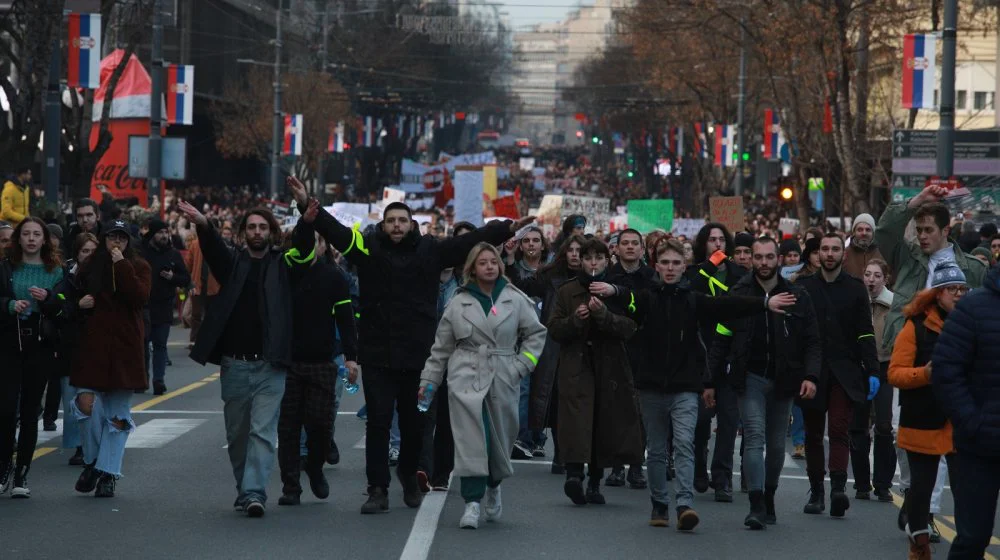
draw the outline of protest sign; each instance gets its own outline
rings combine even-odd
[[[732,234],[745,230],[745,222],[742,196],[718,196],[716,197],[710,197],[710,216],[712,221],[721,223],[727,227]]]
[[[455,169],[454,188],[455,192],[454,205],[454,221],[467,221],[478,227],[483,225],[483,172],[481,166],[460,166]]]
[[[629,227],[645,234],[658,229],[668,232],[672,230],[673,224],[674,201],[670,199],[645,199],[641,200],[628,200],[627,207],[628,223]]]

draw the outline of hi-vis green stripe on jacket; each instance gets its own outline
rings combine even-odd
[[[728,259],[719,266],[726,268],[725,282],[719,280],[716,275],[720,269],[709,261],[704,262],[696,267],[689,268],[687,275],[694,291],[714,297],[721,297],[728,296],[730,288],[746,275],[746,271]],[[702,326],[701,335],[706,345],[710,345],[714,336],[732,336],[732,330],[722,323]]]

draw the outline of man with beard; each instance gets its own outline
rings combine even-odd
[[[861,281],[843,271],[844,242],[836,233],[828,233],[821,238],[819,251],[821,264],[819,273],[800,279],[799,284],[807,290],[815,307],[823,343],[823,364],[816,399],[801,402],[806,432],[806,450],[807,472],[810,483],[810,498],[803,511],[808,514],[819,514],[825,510],[824,480],[826,472],[824,440],[827,430],[827,415],[830,453],[829,464],[831,484],[831,517],[843,517],[850,504],[846,491],[849,450],[849,430],[854,404],[873,399],[880,389],[879,365],[875,344],[871,305],[867,290]]]
[[[785,456],[785,435],[794,398],[812,399],[820,379],[822,346],[814,309],[809,296],[803,288],[792,284],[778,275],[781,261],[776,240],[763,236],[755,241],[752,248],[753,276],[746,277],[733,287],[731,295],[772,297],[777,294],[792,293],[797,301],[781,315],[767,311],[734,323],[733,337],[716,337],[708,356],[708,366],[716,387],[728,387],[737,394],[743,425],[743,473],[748,479],[750,510],[744,524],[753,530],[766,529],[766,525],[776,523],[775,496]],[[714,407],[715,389],[707,388],[704,395],[707,406]]]
[[[264,208],[252,208],[244,217],[238,230],[246,240],[246,248],[230,249],[202,213],[184,200],[177,206],[196,227],[205,261],[222,287],[206,317],[191,356],[199,364],[210,362],[221,365],[221,386],[229,456],[238,491],[234,508],[252,517],[261,517],[265,514],[266,489],[274,464],[279,410],[284,391],[286,371],[292,360],[292,315],[293,305],[289,266],[282,252],[273,248],[280,235],[280,226],[270,211]],[[294,230],[294,248],[301,257],[291,263],[297,266],[308,266],[314,249],[314,236],[303,228]]]
[[[636,292],[652,287],[656,271],[642,262],[643,250],[641,233],[631,228],[622,231],[619,236],[617,248],[618,260],[608,271],[608,283],[625,287]],[[644,489],[648,486],[640,464],[628,466],[627,476],[623,465],[614,465],[605,483],[612,487],[628,485],[631,489]],[[639,356],[642,351],[641,340],[637,337],[632,337],[626,343],[630,364],[633,372],[637,371]]]
[[[167,362],[167,343],[173,318],[177,288],[186,288],[191,280],[181,255],[172,245],[168,225],[156,218],[149,223],[149,229],[144,240],[142,254],[151,267],[152,281],[147,309],[146,340],[146,365],[147,375],[152,374],[154,395],[161,395],[166,392],[165,379],[165,370]]]
[[[416,476],[424,430],[424,415],[417,413],[417,395],[420,376],[434,341],[437,323],[436,311],[442,270],[463,265],[467,255],[478,242],[501,245],[521,228],[534,221],[533,217],[516,221],[497,221],[464,235],[444,240],[420,234],[407,204],[395,202],[386,206],[383,219],[369,235],[345,226],[320,207],[315,223],[315,230],[357,267],[360,285],[359,364],[364,367],[363,383],[368,417],[366,427],[366,471],[368,483],[368,499],[361,509],[362,514],[388,513],[389,509],[389,434],[395,405],[401,437],[401,452],[396,472],[403,489],[404,503],[410,508],[418,508],[424,499]],[[305,186],[295,178],[288,179],[300,211],[305,210],[309,198]]]
[[[698,401],[699,415],[695,439],[695,470],[694,487],[697,492],[704,493],[711,486],[715,491],[715,501],[727,503],[732,502],[732,478],[733,460],[739,417],[739,411],[735,393],[726,386],[717,391],[714,410],[706,407],[703,400]],[[700,264],[687,270],[692,290],[715,297],[724,297],[728,295],[729,289],[747,274],[747,270],[729,258],[733,254],[734,242],[732,236],[723,224],[713,222],[705,225],[697,235],[693,249],[695,262]],[[711,346],[715,338],[732,336],[732,332],[723,322],[713,325],[703,322],[700,326],[701,341],[706,348]],[[711,418],[713,413],[718,416],[716,437],[711,466],[711,479],[708,473],[708,444],[711,437]],[[741,476],[741,484],[746,479]]]
[[[92,199],[88,198],[83,198],[76,201],[73,205],[73,212],[76,221],[70,224],[67,239],[70,244],[74,243],[80,233],[90,233],[99,238],[101,235],[101,212],[98,203]],[[70,247],[70,250],[75,254],[77,247]],[[154,277],[157,272],[154,270]]]
[[[875,225],[875,220],[870,214],[864,213],[857,216],[853,222],[850,243],[845,250],[843,267],[844,271],[858,279],[863,279],[868,265],[874,259],[884,260],[878,246],[874,243]]]
[[[516,247],[510,255],[513,260],[508,262],[507,274],[514,285],[523,290],[526,283],[532,280],[540,267],[549,263],[550,253],[548,245],[544,238],[542,230],[536,226],[532,226],[525,229],[524,233],[516,243]],[[508,251],[513,240],[507,242]]]

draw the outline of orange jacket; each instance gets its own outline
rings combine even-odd
[[[888,381],[894,386],[900,389],[914,389],[931,384],[931,377],[923,366],[913,367],[917,352],[916,333],[913,322],[913,317],[922,313],[925,314],[924,325],[927,330],[940,333],[944,323],[936,304],[936,298],[922,297],[918,295],[904,311],[908,318],[902,330],[896,338],[888,371]],[[954,452],[952,425],[950,419],[941,429],[925,430],[899,426],[897,443],[899,448],[929,455],[945,455]]]
[[[195,295],[203,295],[214,296],[219,293],[220,286],[214,276],[209,271],[207,281],[207,294],[202,284],[202,280],[203,268],[205,264],[198,240],[194,239],[189,244],[187,253],[184,258],[186,268],[190,271],[192,283],[194,286],[192,293]]]

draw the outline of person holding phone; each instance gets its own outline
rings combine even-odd
[[[177,288],[185,289],[190,285],[191,278],[180,254],[173,246],[167,224],[157,219],[152,219],[148,225],[148,230],[143,240],[142,253],[154,273],[152,280],[149,302],[145,316],[146,324],[146,349],[145,356],[147,377],[151,372],[154,395],[161,395],[166,392],[165,375],[167,360],[167,343],[176,305]]]

